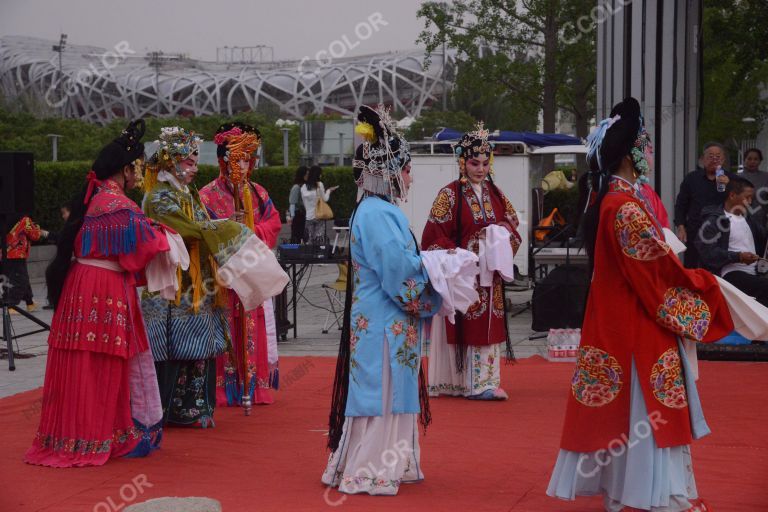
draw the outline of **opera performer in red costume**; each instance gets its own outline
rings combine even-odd
[[[609,119],[603,120],[589,139],[590,188],[584,222],[585,243],[593,273],[586,308],[578,360],[572,377],[560,451],[547,492],[551,496],[572,501],[578,495],[603,495],[606,511],[711,511],[698,495],[692,468],[690,443],[708,433],[694,379],[683,345],[684,341],[714,342],[732,332],[733,321],[716,279],[706,271],[685,269],[663,239],[662,228],[639,188],[638,179],[652,167],[652,148],[636,99],[628,98],[613,107]]]
[[[249,227],[270,249],[274,249],[281,226],[279,214],[265,188],[251,180],[254,167],[258,160],[256,152],[261,143],[261,136],[257,128],[238,122],[223,124],[217,131],[213,141],[217,144],[217,152],[220,169],[220,176],[200,190],[200,199],[216,218],[233,218]],[[254,404],[270,404],[274,402],[272,388],[277,389],[279,380],[278,363],[277,337],[272,299],[268,298],[260,307],[246,313],[250,396]],[[231,293],[232,307],[229,322],[232,329],[232,347],[217,359],[217,405],[239,405],[241,397],[238,385],[242,366],[239,362],[242,343],[237,310],[234,306],[235,294]],[[240,181],[238,185],[239,204],[243,205],[242,217],[235,215],[235,210],[231,166],[238,166]]]
[[[140,181],[145,148],[140,140],[144,132],[144,121],[129,124],[121,135],[102,149],[89,172],[87,184],[77,200],[59,238],[56,257],[46,271],[49,300],[55,309],[51,327],[40,424],[33,443],[23,459],[26,463],[56,467],[102,466],[110,457],[147,455],[160,442],[162,412],[156,378],[135,286],[143,285],[144,269],[155,256],[169,250],[165,228],[145,217],[141,210],[125,193]]]
[[[489,133],[480,123],[476,130],[465,134],[454,147],[459,167],[460,177],[440,190],[432,206],[422,237],[422,250],[463,248],[478,254],[491,226],[502,228],[499,242],[503,250],[500,259],[513,278],[513,259],[521,240],[517,230],[519,223],[514,207],[492,180],[493,145],[488,141]],[[507,342],[507,356],[512,357],[506,327],[502,277],[498,271],[488,275],[488,284],[484,285],[480,276],[475,285],[480,299],[463,314],[455,314],[455,325],[447,320],[433,321],[429,359],[429,390],[431,397],[443,394],[482,400],[505,400],[507,395],[500,385],[501,344]]]

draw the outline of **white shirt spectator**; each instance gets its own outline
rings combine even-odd
[[[726,211],[726,215],[730,222],[730,234],[728,250],[734,252],[743,252],[756,253],[754,238],[746,219],[743,215],[736,215]],[[756,274],[756,263],[749,264],[737,263],[732,263],[724,266],[721,270],[721,276],[725,276],[728,272],[739,271],[754,275]]]

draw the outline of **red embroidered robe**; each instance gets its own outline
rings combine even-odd
[[[256,309],[248,312],[246,321],[248,341],[249,379],[254,404],[268,404],[274,402],[270,389],[276,381],[275,374],[276,368],[270,369],[268,359],[267,335],[264,308],[261,306]],[[239,319],[235,316],[236,308],[234,307],[235,295],[231,293],[231,311],[229,321],[232,331],[234,359],[229,351],[217,358],[217,403],[221,405],[233,405],[239,403],[242,394],[239,388],[239,355],[241,342],[234,341],[242,339]],[[254,233],[271,248],[275,247],[279,232],[282,226],[278,211],[274,206],[265,188],[253,182],[249,182],[252,197],[254,213]],[[218,218],[230,218],[234,213],[234,196],[226,179],[220,176],[200,190],[200,198],[208,209]],[[243,191],[240,189],[240,198],[243,199]]]
[[[572,380],[561,445],[563,449],[579,452],[589,452],[608,448],[610,443],[623,443],[630,433],[630,410],[631,366],[634,361],[655,441],[661,448],[690,444],[692,439],[685,383],[677,337],[712,343],[732,331],[734,325],[716,279],[706,271],[685,269],[663,239],[662,230],[642,198],[628,182],[613,176],[601,207],[594,262],[594,271],[587,303],[578,360]]]
[[[135,287],[143,282],[143,270],[157,253],[170,250],[166,236],[159,224],[149,221],[135,203],[125,195],[122,186],[109,179],[100,183],[89,204],[82,227],[76,236],[74,252],[77,258],[104,261],[119,265],[120,271],[73,261],[67,274],[51,325],[40,423],[33,444],[24,457],[26,463],[58,467],[103,465],[109,458],[129,454],[142,440],[142,431],[150,439],[144,428],[139,429],[133,420],[129,387],[129,359],[150,349]],[[145,387],[157,386],[154,380]]]
[[[34,223],[28,216],[24,216],[11,228],[6,237],[8,259],[28,259],[31,243],[31,241],[37,241],[41,238],[42,232],[40,226]]]
[[[491,189],[492,185],[487,181],[482,182],[481,199],[479,199],[469,183],[460,186],[459,181],[455,181],[442,188],[433,203],[422,237],[422,250],[446,249],[457,248],[459,201],[461,201],[461,228],[460,239],[462,248],[478,253],[480,232],[484,227],[502,222],[511,227],[510,242],[515,253],[522,240],[516,230],[519,224],[516,212],[511,204],[497,187],[498,195]],[[479,301],[470,307],[466,314],[456,316],[457,326],[460,321],[464,345],[483,346],[501,343],[506,340],[502,281],[498,273],[494,273],[492,289],[480,287],[478,278],[475,285],[480,297]],[[446,320],[446,331],[448,343],[454,345],[456,337],[456,327]]]

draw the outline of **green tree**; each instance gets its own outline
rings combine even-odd
[[[468,131],[473,128],[476,122],[475,118],[465,112],[455,111],[430,110],[424,112],[405,132],[406,139],[413,141],[422,140],[433,135],[442,128],[447,127],[462,131]]]
[[[444,2],[425,2],[417,14],[425,20],[425,27],[417,41],[424,43],[429,54],[433,53],[445,43],[458,51],[460,62],[469,64],[483,83],[504,87],[512,100],[523,112],[533,107],[542,112],[544,132],[554,132],[558,108],[574,114],[577,136],[586,137],[594,110],[596,61],[595,54],[596,31],[579,32],[574,22],[582,16],[588,16],[595,3],[590,0],[454,0],[451,4]],[[486,57],[490,51],[494,58]]]
[[[768,11],[763,0],[742,0],[736,1],[706,0],[703,15],[703,76],[699,136],[701,144],[711,140],[723,142],[733,151],[738,148],[740,139],[753,138],[768,118],[768,100],[765,96],[765,87],[768,83]],[[756,122],[747,124],[741,120],[746,117],[754,118]]]
[[[495,61],[507,59],[501,54],[491,54],[479,59],[468,60],[457,63],[457,70],[453,88],[450,95],[449,106],[451,110],[466,112],[474,118],[484,121],[486,126],[490,129],[522,131],[536,131],[538,122],[539,107],[534,103],[521,101],[502,83],[495,82],[487,83],[484,78],[484,71],[486,67],[497,65]]]

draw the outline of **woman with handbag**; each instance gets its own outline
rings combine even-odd
[[[294,179],[294,183],[290,191],[289,198],[289,209],[287,213],[287,220],[291,226],[291,243],[300,243],[304,237],[306,214],[303,201],[301,197],[301,188],[308,176],[308,169],[304,166],[300,166],[297,170]]]
[[[301,195],[306,213],[306,227],[307,235],[304,239],[309,243],[314,243],[318,238],[322,238],[324,234],[324,221],[332,218],[333,214],[327,204],[331,194],[339,186],[333,186],[326,190],[323,184],[320,180],[322,169],[316,165],[310,168],[307,179],[305,184],[301,186]]]

